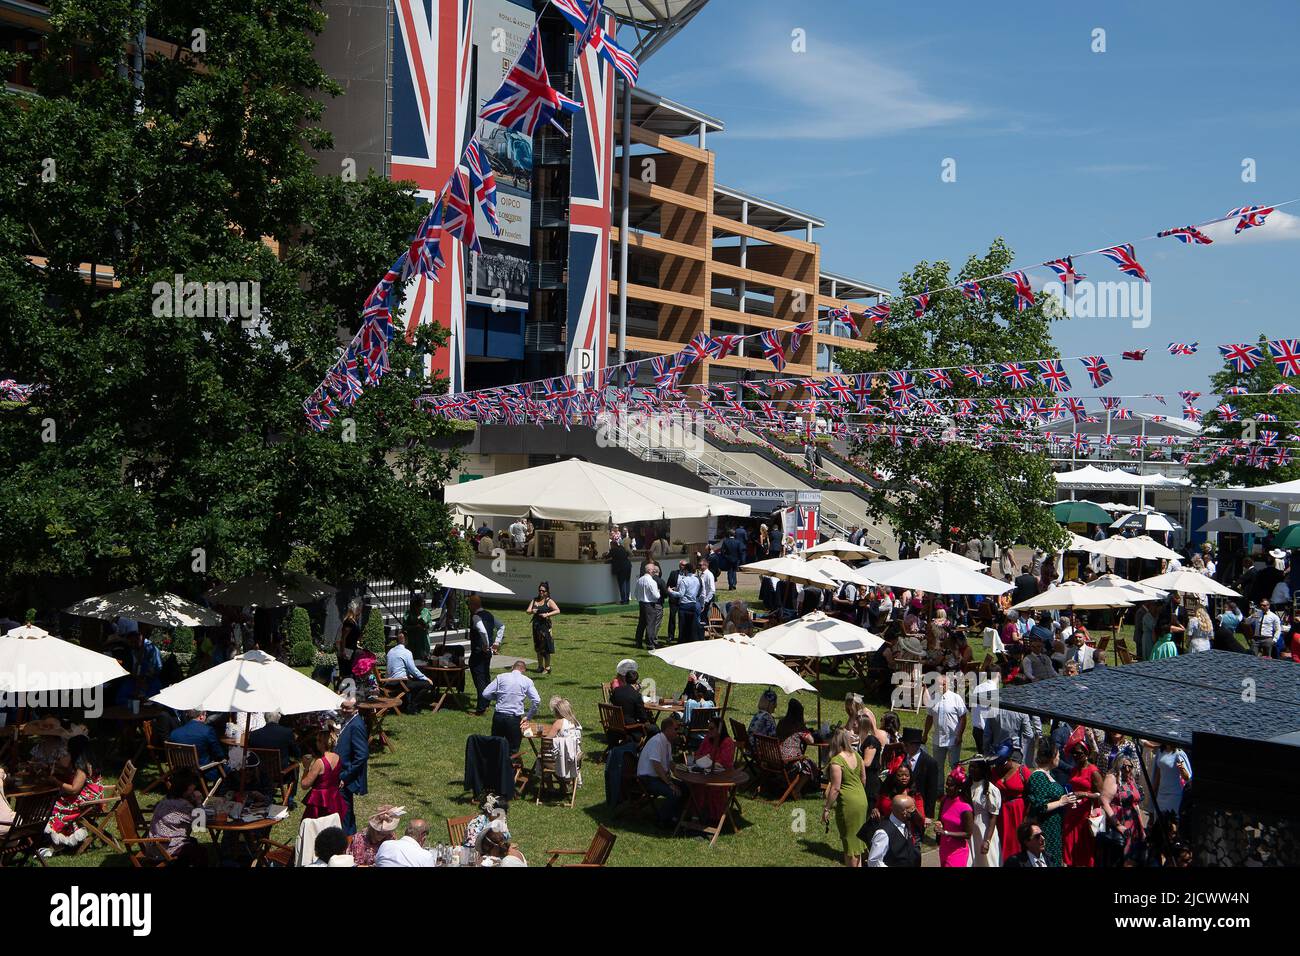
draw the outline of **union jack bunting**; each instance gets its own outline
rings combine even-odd
[[[1230,364],[1236,372],[1243,374],[1253,370],[1263,359],[1262,349],[1257,345],[1245,344],[1230,344],[1217,346],[1226,363]]]
[[[321,409],[313,398],[310,397],[303,402],[304,413],[311,428],[316,431],[323,431],[328,427],[329,421],[322,413]]]
[[[363,386],[360,378],[357,373],[358,364],[355,359],[345,354],[326,376],[326,383],[345,406],[351,406],[363,393]]]
[[[1186,356],[1195,354],[1199,348],[1199,342],[1185,343],[1172,342],[1167,346],[1168,354]]]
[[[934,387],[941,390],[947,390],[953,388],[953,381],[947,370],[943,369],[932,369],[924,371],[929,384]]]
[[[1018,311],[1024,311],[1032,307],[1035,301],[1034,294],[1028,277],[1024,271],[1015,271],[1009,273],[1005,273],[1001,277],[1013,283],[1015,294],[1015,306]]]
[[[1039,370],[1038,378],[1054,393],[1062,393],[1071,390],[1071,384],[1067,374],[1060,360],[1052,359],[1050,360],[1041,360],[1036,363]]]
[[[500,227],[497,206],[497,190],[495,176],[489,161],[483,153],[476,137],[472,137],[466,147],[465,157],[475,198],[494,235],[500,236]]]
[[[786,364],[786,353],[781,341],[780,331],[776,330],[766,330],[760,334],[759,339],[764,351],[764,355],[773,365],[775,370],[779,372],[783,370]]]
[[[1275,447],[1276,445],[1279,433],[1275,431],[1263,430],[1259,433],[1259,441],[1262,446],[1267,447]]]
[[[852,378],[848,376],[836,376],[828,380],[826,384],[837,400],[846,404],[850,402],[853,398],[852,383]]]
[[[1122,400],[1120,398],[1110,397],[1103,397],[1100,400],[1104,408],[1108,410],[1114,410],[1120,408],[1122,404]]]
[[[1269,389],[1269,394],[1273,395],[1286,394],[1300,394],[1300,389],[1288,383],[1280,383],[1273,386]]]
[[[1144,361],[1148,349],[1139,349],[1141,350],[1123,351],[1122,356],[1123,360],[1140,361]]]
[[[1101,388],[1113,379],[1113,375],[1105,358],[1101,356],[1086,356],[1080,359],[1094,388]]]
[[[1214,410],[1220,419],[1224,421],[1236,421],[1239,417],[1239,413],[1233,406],[1227,403],[1220,403]]]
[[[1133,417],[1133,410],[1126,408],[1120,408],[1115,411],[1113,417],[1117,420],[1131,420]]]
[[[890,305],[886,303],[882,303],[869,307],[863,314],[872,321],[874,327],[881,328],[889,316],[891,309]]]
[[[911,373],[906,371],[890,371],[887,375],[889,388],[894,397],[904,403],[910,402],[915,396],[916,385]]]
[[[932,399],[922,399],[920,402],[921,409],[924,413],[937,416],[942,414],[941,408],[937,402]]]
[[[540,43],[539,27],[534,25],[518,59],[507,73],[500,88],[485,104],[479,114],[480,118],[533,137],[541,126],[549,123],[567,135],[564,129],[554,118],[557,111],[579,112],[582,105],[551,87]]]
[[[1099,250],[1100,254],[1112,261],[1125,275],[1145,281],[1150,281],[1141,264],[1134,258],[1134,248],[1132,244],[1122,244],[1105,249]]]
[[[713,337],[713,344],[714,350],[713,357],[717,359],[724,359],[734,352],[744,337],[738,334],[725,334]]]
[[[1101,437],[1101,444],[1105,447],[1109,448],[1115,446],[1117,436],[1111,433],[1107,433]]]
[[[1083,399],[1075,398],[1068,398],[1065,403],[1065,411],[1072,416],[1075,421],[1081,421],[1087,417],[1085,403]]]
[[[579,0],[554,0],[554,5],[579,34],[575,50],[575,57],[579,56],[590,44],[595,47],[599,56],[604,59],[633,86],[638,82],[639,66],[635,58],[620,47],[608,30],[601,23],[603,13],[601,0],[594,0],[586,11]]]
[[[961,284],[960,289],[962,294],[966,299],[974,301],[984,301],[985,295],[978,281],[969,281]]]
[[[961,366],[961,372],[963,376],[977,386],[988,386],[992,384],[992,380],[988,373],[978,366]]]
[[[1224,218],[1240,217],[1234,229],[1234,235],[1250,228],[1264,225],[1268,215],[1275,211],[1274,207],[1253,205],[1234,208],[1227,213]]]
[[[865,373],[854,374],[853,395],[858,409],[862,410],[869,405],[869,400],[871,396],[873,383],[870,375]]]
[[[1280,467],[1284,467],[1292,463],[1292,453],[1291,449],[1285,446],[1280,446],[1276,452],[1275,459],[1276,466]]]
[[[963,398],[958,401],[957,409],[955,413],[956,417],[967,417],[971,415],[976,406],[975,400],[968,398]]]
[[[418,274],[437,281],[437,271],[446,264],[441,252],[443,203],[437,200],[419,227],[413,240],[408,248],[407,259],[411,266],[413,274]]]
[[[1071,256],[1060,258],[1042,264],[1052,270],[1063,285],[1069,286],[1078,281],[1086,278],[1086,274],[1076,271]]]
[[[832,309],[827,313],[831,321],[833,332],[836,328],[847,327],[851,337],[856,337],[859,330],[852,313],[847,307],[837,307]]]
[[[1090,438],[1088,434],[1080,432],[1076,432],[1071,435],[1071,443],[1074,451],[1083,454],[1089,453],[1090,449]]]
[[[1011,406],[1010,402],[1002,398],[990,399],[990,410],[1000,421],[1004,421],[1011,411]]]
[[[694,336],[683,352],[688,364],[693,364],[713,356],[715,352],[714,340],[705,332],[701,331]]]
[[[930,298],[930,293],[926,292],[910,297],[914,305],[914,318],[921,318],[928,309]]]
[[[767,397],[769,393],[764,383],[757,381],[745,381],[741,383],[743,387],[760,396]]]
[[[1182,416],[1184,420],[1194,422],[1200,422],[1203,417],[1202,411],[1194,405],[1189,404],[1184,406]]]
[[[1273,360],[1278,369],[1285,378],[1300,375],[1300,339],[1280,339],[1268,341],[1268,346]]]
[[[675,385],[678,373],[676,369],[673,356],[659,355],[653,357],[651,361],[654,383],[660,388],[670,388]]]
[[[574,398],[577,394],[576,382],[572,376],[564,376],[544,380],[542,384],[543,392],[540,400],[547,403],[556,402],[563,402]]]
[[[1134,449],[1141,449],[1147,444],[1147,440],[1146,436],[1140,435],[1135,435],[1130,438],[1129,443],[1130,447]]]
[[[1198,244],[1209,245],[1214,241],[1194,226],[1186,226],[1163,230],[1156,234],[1158,238],[1174,237],[1183,244]]]
[[[478,238],[473,205],[471,198],[472,192],[468,180],[468,175],[464,169],[458,167],[451,179],[444,198],[443,227],[447,234],[457,238],[473,252],[481,252],[481,245]]]
[[[797,353],[802,342],[803,337],[812,333],[813,324],[810,320],[796,325],[791,329],[790,334],[788,348],[788,354],[793,357]]]
[[[1012,389],[1019,390],[1033,386],[1033,376],[1023,364],[1012,362],[1010,363],[999,363],[997,367],[1002,377]]]
[[[1201,397],[1201,393],[1197,391],[1184,390],[1177,393],[1186,405]]]

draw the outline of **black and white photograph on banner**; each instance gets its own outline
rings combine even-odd
[[[858,878],[879,901],[961,897],[972,926],[1042,896],[1075,932],[1273,929],[1287,914],[1280,870],[1300,866],[1300,354],[1290,285],[1300,251],[1300,6],[1281,0],[1009,7],[718,0],[260,0],[258,7],[151,0],[0,0],[0,882],[16,930],[192,934],[193,900],[320,902],[308,868],[350,868],[330,888],[367,894],[380,869],[568,869],[558,900],[614,888],[598,871],[617,867],[716,896],[713,870],[875,870]],[[739,871],[720,899],[747,892]]]

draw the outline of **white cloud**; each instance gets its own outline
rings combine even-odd
[[[868,48],[835,42],[816,31],[809,32],[806,53],[792,52],[789,30],[769,24],[757,29],[740,46],[746,52],[721,66],[753,94],[747,109],[769,112],[771,121],[746,120],[728,127],[729,138],[812,140],[848,140],[945,125],[971,117],[971,107],[927,92],[915,74],[888,64]]]
[[[1277,210],[1267,216],[1264,225],[1251,228],[1234,235],[1237,218],[1228,219],[1206,226],[1200,229],[1216,243],[1223,242],[1233,243],[1295,241],[1300,240],[1300,217],[1283,211]]]

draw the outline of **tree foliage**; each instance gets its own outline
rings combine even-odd
[[[1228,363],[1211,378],[1213,390],[1238,413],[1238,420],[1230,421],[1216,409],[1205,414],[1201,425],[1204,437],[1221,441],[1244,441],[1244,447],[1235,451],[1244,451],[1267,430],[1277,432],[1281,442],[1286,442],[1294,429],[1289,423],[1300,421],[1300,395],[1247,394],[1239,396],[1225,395],[1226,390],[1235,386],[1243,387],[1247,393],[1267,393],[1271,387],[1285,381],[1276,365],[1268,359],[1267,338],[1261,335],[1258,343],[1266,359],[1249,372],[1239,373]],[[1215,462],[1194,467],[1190,472],[1200,486],[1239,486],[1248,487],[1300,479],[1300,463],[1294,462],[1280,468],[1263,469],[1244,461],[1233,463],[1233,454],[1229,453]],[[1276,420],[1260,420],[1260,415],[1274,415]],[[1256,439],[1249,439],[1252,430]]]
[[[1010,435],[1019,425],[998,422],[985,448],[960,440],[925,442],[916,448],[907,440],[898,448],[887,437],[865,442],[862,450],[873,466],[892,477],[873,493],[869,506],[876,517],[889,519],[899,536],[913,536],[947,545],[954,540],[990,534],[1003,543],[1024,542],[1043,547],[1059,546],[1064,535],[1043,503],[1058,497],[1046,454],[1022,450]],[[947,261],[921,262],[899,280],[900,295],[883,327],[874,334],[874,351],[840,350],[837,357],[847,373],[956,367],[1060,357],[1050,336],[1050,320],[1041,298],[1031,309],[1016,311],[1012,283],[994,280],[982,283],[984,301],[969,301],[957,289],[932,293],[927,311],[917,319],[910,296],[1007,270],[1014,260],[1010,248],[999,238],[983,256],[971,256],[954,276]],[[979,387],[953,371],[953,389],[929,394],[946,398],[1032,397],[1050,395],[1044,386],[1014,392],[994,374],[992,386]]]
[[[394,341],[391,373],[349,411],[356,427],[314,434],[305,425],[301,405],[359,325],[361,303],[420,221],[419,205],[410,189],[373,177],[354,183],[319,174],[309,149],[329,143],[320,123],[323,101],[340,90],[312,59],[312,37],[324,21],[312,0],[168,0],[54,0],[47,54],[32,69],[37,97],[0,94],[0,375],[40,387],[29,406],[0,408],[0,589],[30,591],[49,578],[75,579],[97,589],[140,583],[190,594],[253,570],[283,568],[293,555],[311,573],[335,581],[381,576],[412,583],[443,561],[451,526],[439,492],[449,465],[428,443],[443,427],[413,405],[423,386],[421,350],[437,347],[437,333],[422,328],[413,348]],[[257,283],[260,319],[166,313],[155,285],[184,281]],[[148,55],[141,98],[123,65],[143,11],[151,37],[181,42],[176,53]]]

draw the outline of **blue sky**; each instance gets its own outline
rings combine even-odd
[[[714,0],[689,27],[645,65],[640,85],[723,119],[728,131],[713,136],[718,181],[804,210],[828,221],[818,233],[825,268],[889,286],[918,259],[957,262],[1003,235],[1025,265],[1220,216],[1236,205],[1300,199],[1300,2],[1005,3],[991,6],[947,1],[931,4],[834,0]],[[1150,326],[1137,329],[1125,318],[1077,318],[1055,324],[1055,337],[1063,355],[1105,354],[1117,376],[1102,395],[1208,389],[1208,376],[1219,367],[1217,344],[1300,334],[1294,284],[1300,264],[1300,202],[1239,238],[1219,228],[1213,247],[1188,247],[1166,238],[1136,246],[1151,279]],[[1075,263],[1093,279],[1123,279],[1108,261],[1093,256]],[[1196,356],[1171,358],[1164,349],[1172,341],[1201,343]],[[1118,361],[1122,349],[1151,349],[1143,364]],[[792,52],[792,30],[806,31],[806,53]],[[956,160],[956,182],[941,182],[941,163]],[[1254,159],[1257,182],[1242,182],[1242,161]],[[1105,53],[1092,52],[1093,30],[1105,29]],[[1090,393],[1084,376],[1072,370],[1077,394]]]

